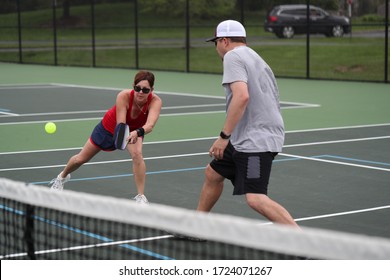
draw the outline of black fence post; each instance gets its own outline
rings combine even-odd
[[[387,0],[385,6],[385,56],[384,79],[385,83],[389,83],[388,72],[389,63],[388,59],[389,53],[388,54],[389,42],[388,34],[389,30],[389,0]]]
[[[54,65],[57,66],[58,64],[57,46],[57,23],[56,25],[57,17],[56,12],[57,0],[53,0],[52,2],[52,6],[53,14],[52,19],[53,37],[53,42],[54,60]]]
[[[244,2],[245,2],[244,0],[240,0],[240,21],[245,27],[245,16],[244,12],[245,6]]]
[[[306,29],[307,27],[306,40],[306,79],[310,79],[310,0],[307,0],[307,7],[306,12],[307,24]]]
[[[22,54],[22,40],[21,23],[21,13],[20,4],[20,0],[17,0],[16,5],[17,3],[17,12],[18,30],[18,37],[19,55],[19,63],[23,63]]]
[[[139,69],[139,46],[138,27],[138,0],[134,0],[134,18],[135,44],[135,68],[138,69]]]
[[[95,37],[95,12],[94,7],[95,9],[95,1],[93,0],[91,0],[91,26],[92,44],[92,66],[95,67],[96,67],[96,54]]]
[[[186,72],[190,72],[190,25],[189,0],[186,0],[186,38]]]

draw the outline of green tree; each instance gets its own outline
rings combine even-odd
[[[216,17],[227,16],[232,14],[232,12],[235,8],[235,1],[229,0],[197,0],[195,1],[189,1],[190,9],[190,16],[203,19],[211,19]],[[147,0],[139,0],[139,5],[143,10],[145,12],[153,12],[157,15],[169,15],[175,17],[183,15],[185,13],[186,1],[188,0],[153,0],[155,1]]]

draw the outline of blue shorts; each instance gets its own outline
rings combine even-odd
[[[278,153],[270,152],[246,153],[236,151],[230,141],[224,152],[222,160],[214,160],[209,164],[217,173],[231,181],[234,187],[233,195],[240,195],[248,193],[259,193],[267,195],[268,191],[268,186],[271,170],[273,160]]]
[[[116,150],[114,142],[113,135],[103,127],[102,122],[98,123],[100,124],[97,124],[92,133],[90,137],[90,141],[96,146],[105,151],[112,151]]]

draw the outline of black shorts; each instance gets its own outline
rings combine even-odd
[[[246,153],[236,151],[230,142],[224,152],[223,159],[221,160],[214,160],[209,164],[217,173],[231,181],[234,186],[233,195],[240,195],[248,193],[258,193],[267,195],[268,191],[268,186],[271,170],[273,160],[278,153],[272,152]]]

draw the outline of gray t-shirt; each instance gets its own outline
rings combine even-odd
[[[284,123],[280,112],[279,93],[274,74],[268,65],[257,53],[247,46],[240,46],[226,53],[223,60],[223,79],[222,84],[225,90],[227,111],[232,98],[232,93],[229,85],[234,82],[241,81],[247,83],[249,94],[249,101],[244,114],[232,133],[230,140],[235,149],[241,152],[281,152],[284,140]]]

